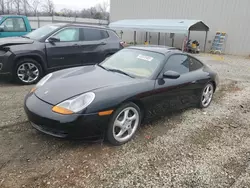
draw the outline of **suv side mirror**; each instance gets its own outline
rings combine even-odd
[[[4,26],[2,25],[0,25],[0,32],[4,32]]]
[[[173,71],[169,70],[171,71],[166,71],[163,75],[164,78],[175,79],[179,78],[180,77],[180,73]]]
[[[60,38],[56,37],[51,37],[47,40],[51,43],[58,42],[60,42]]]

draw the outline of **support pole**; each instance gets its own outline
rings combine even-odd
[[[134,45],[136,45],[136,31],[134,31]]]
[[[187,41],[189,41],[190,35],[190,29],[188,33],[188,37]]]
[[[164,40],[164,46],[166,46],[167,33],[165,33]]]
[[[174,36],[172,39],[172,47],[174,47]]]
[[[204,46],[204,53],[206,51],[206,47],[207,39],[208,31],[206,31],[205,41]]]
[[[158,45],[160,45],[160,31],[158,34]]]

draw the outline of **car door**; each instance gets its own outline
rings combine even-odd
[[[84,27],[83,30],[84,41],[83,44],[83,54],[82,52],[83,60],[83,64],[85,65],[90,64],[94,64],[99,63],[105,59],[105,50],[107,46],[107,39],[109,36],[107,32],[107,31],[97,28],[92,28]]]
[[[165,113],[176,110],[184,108],[190,105],[190,99],[192,92],[192,83],[193,79],[189,72],[189,61],[187,55],[179,54],[174,54],[169,57],[161,73],[156,81],[155,85],[154,104],[152,104],[153,109],[150,111],[157,115],[162,115]],[[180,74],[180,78],[164,78],[163,73],[167,71],[174,71]]]
[[[80,28],[74,27],[68,27],[62,29],[51,36],[61,40],[57,42],[50,42],[47,38],[46,43],[46,48],[48,64],[48,67],[53,68],[61,68],[72,67],[82,65],[82,55],[81,42],[82,44],[80,33]]]
[[[21,36],[26,34],[27,33],[27,29],[23,18],[17,17],[8,17],[10,18],[7,18],[0,24],[1,30],[0,34],[0,38],[8,37]]]
[[[195,57],[189,56],[189,71],[192,76],[193,76],[192,93],[193,91],[192,95],[196,97],[193,98],[194,102],[197,101],[200,96],[204,86],[206,85],[210,78],[207,72],[203,71],[203,69],[204,65],[197,59]]]

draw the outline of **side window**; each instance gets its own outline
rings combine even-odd
[[[194,71],[203,67],[203,64],[197,60],[191,57],[189,57],[189,69],[190,71]]]
[[[58,33],[54,35],[54,36],[59,38],[61,42],[68,42],[79,41],[79,28],[68,28],[64,29]]]
[[[103,39],[108,38],[109,38],[109,35],[107,31],[103,30],[101,30],[102,35]]]
[[[24,32],[26,31],[26,27],[23,19],[21,18],[8,18],[0,25],[4,27],[4,31],[7,32]]]
[[[96,29],[90,28],[83,28],[84,37],[84,41],[95,41],[104,39],[109,37],[107,32],[103,30]]]
[[[172,55],[167,61],[165,67],[164,66],[164,71],[169,71],[167,70],[175,71],[181,74],[188,73],[189,71],[189,61],[187,56],[185,55]]]

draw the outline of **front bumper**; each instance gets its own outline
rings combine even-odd
[[[36,94],[28,94],[25,99],[24,109],[29,120],[32,126],[43,133],[57,137],[64,138],[68,137],[69,138],[84,138],[89,139],[98,137],[102,135],[106,129],[109,121],[109,116],[100,116],[97,114],[84,114],[63,115],[55,113],[51,110],[53,106],[41,100],[34,95]]]
[[[3,76],[10,76],[12,74],[13,70],[14,55],[10,52],[5,52],[0,50],[0,75]]]

